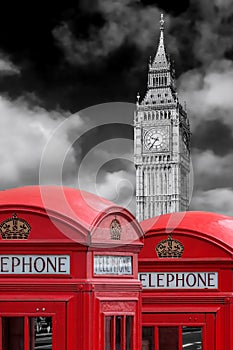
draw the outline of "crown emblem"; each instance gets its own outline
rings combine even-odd
[[[28,239],[29,234],[31,230],[31,228],[29,224],[24,219],[16,217],[18,216],[15,213],[12,217],[5,220],[0,224],[0,230],[2,237],[2,239]]]
[[[170,234],[167,239],[162,241],[157,244],[156,249],[157,254],[159,258],[178,258],[182,257],[183,252],[184,248],[183,244],[179,241],[178,240],[174,240]]]
[[[120,223],[117,219],[113,219],[110,225],[110,235],[112,240],[120,240],[121,238],[121,227]]]

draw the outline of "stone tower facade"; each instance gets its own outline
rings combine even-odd
[[[137,100],[136,109],[134,117],[134,159],[136,170],[136,216],[139,221],[162,214],[187,210],[189,202],[189,184],[190,162],[190,128],[186,111],[179,102],[176,89],[174,68],[166,52],[164,41],[164,24],[163,15],[161,15],[160,26],[160,38],[156,54],[153,60],[149,62],[149,66],[147,92],[141,101],[138,93]]]

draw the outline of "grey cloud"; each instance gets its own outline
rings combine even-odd
[[[79,188],[97,194],[129,208],[134,212],[135,206],[135,170],[133,162],[133,140],[129,137],[128,133],[121,135],[110,131],[115,121],[122,122],[121,127],[131,127],[134,105],[126,103],[110,103],[93,106],[71,116],[59,125],[49,139],[46,147],[43,153],[40,170],[40,183],[44,184],[49,182],[55,184],[61,184]],[[60,141],[60,135],[68,136],[68,142],[57,152],[57,145]],[[96,135],[96,131],[100,129],[100,134],[105,124],[109,127],[105,135]],[[89,142],[90,147],[87,147],[81,142],[83,135],[88,135],[85,142]],[[120,160],[117,167],[113,167],[113,162]],[[78,130],[74,125],[77,116]],[[50,164],[52,159],[52,167]],[[75,153],[79,151],[78,155]],[[80,119],[82,120],[81,126]]]
[[[173,18],[165,14],[166,26],[166,40],[168,51],[179,56],[182,65],[193,57],[199,63],[196,67],[185,72],[185,67],[178,81],[180,100],[186,100],[193,133],[198,133],[198,129],[205,125],[205,130],[197,136],[198,143],[202,143],[193,150],[194,171],[195,175],[194,183],[195,187],[191,207],[196,210],[206,210],[222,212],[232,215],[233,202],[232,186],[233,158],[230,152],[233,129],[233,120],[232,116],[233,104],[232,94],[233,88],[233,62],[225,57],[227,52],[233,50],[232,36],[233,30],[231,17],[233,13],[232,0],[194,1],[196,12],[190,10],[179,18]],[[101,60],[126,42],[133,44],[143,51],[153,46],[156,50],[159,27],[160,10],[154,6],[142,7],[139,3],[132,0],[124,1],[102,0],[94,8],[102,13],[105,21],[102,27],[90,27],[89,36],[85,41],[75,35],[69,22],[63,22],[53,30],[54,38],[63,51],[68,62],[74,65],[93,63],[96,59]],[[0,181],[3,188],[35,183],[38,181],[38,168],[45,145],[51,138],[55,129],[69,116],[64,111],[50,112],[38,108],[30,109],[25,100],[11,101],[0,98],[1,129],[0,148],[1,171]],[[99,145],[98,149],[90,149],[89,162],[83,163],[85,171],[81,175],[81,188],[115,200],[120,204],[127,205],[133,212],[135,203],[134,192],[135,175],[133,167],[111,170],[103,168],[101,181],[97,182],[97,175],[100,168],[111,159],[122,157],[129,159],[133,152],[129,146],[120,148],[111,141],[111,146]],[[121,118],[132,124],[133,119],[132,110],[124,114],[114,106],[103,113],[93,108],[93,113],[82,112],[55,138],[48,153],[44,183],[56,183],[57,165],[64,155],[63,174],[64,185],[77,185],[79,153],[81,149],[73,149],[71,139],[80,137],[85,127],[90,128],[95,121],[105,117],[105,122],[119,122]],[[216,118],[221,119],[229,141],[222,152],[205,139],[208,135],[208,123],[214,123]],[[0,62],[0,73],[19,74],[20,70],[12,64],[10,59]],[[187,30],[193,25],[192,31]]]
[[[221,213],[226,215],[233,216],[233,192],[232,188],[216,188],[206,191],[197,191],[192,199],[191,210],[195,210],[215,212]]]
[[[13,64],[7,56],[2,53],[0,55],[0,75],[16,75],[20,74],[20,68]]]
[[[179,79],[179,90],[181,99],[186,100],[188,108],[190,120],[192,124],[192,131],[195,131],[197,126],[201,124],[203,120],[215,120],[218,115],[225,124],[233,130],[233,120],[232,115],[233,101],[232,97],[233,85],[233,62],[229,60],[220,60],[218,61],[213,61],[207,68],[194,69],[184,73]]]
[[[199,150],[213,150],[214,153],[219,156],[224,156],[228,154],[228,153],[232,153],[233,141],[233,135],[232,131],[229,126],[225,125],[221,116],[221,112],[219,115],[216,110],[214,114],[216,119],[212,120],[202,120],[197,126],[196,131],[193,135],[192,140],[192,148],[195,148]]]
[[[133,0],[124,1],[104,0],[99,3],[99,10],[104,17],[105,23],[101,28],[91,27],[89,31],[89,37],[84,40],[75,36],[69,24],[67,23],[62,23],[53,30],[53,34],[58,44],[64,51],[66,59],[72,64],[88,64],[94,60],[103,58],[109,55],[113,51],[119,48],[126,40],[138,46],[139,48],[144,49],[150,45],[150,47],[155,40],[155,22],[159,27],[159,21],[160,11],[155,7],[143,7]]]
[[[127,42],[136,46],[139,50],[144,51],[153,46],[156,50],[159,28],[159,19],[161,11],[156,5],[146,6],[142,6],[138,1],[132,0],[101,0],[95,8],[103,17],[103,24],[99,27],[89,24],[89,36],[86,38],[79,37],[79,33],[74,33],[73,29],[72,22],[63,22],[53,29],[53,34],[58,46],[62,49],[67,61],[74,65],[86,65],[96,60],[100,60],[106,57]],[[181,60],[183,65],[189,60],[191,65],[198,62],[204,65],[209,64],[212,60],[223,58],[233,47],[232,41],[233,29],[231,22],[231,16],[233,13],[233,7],[229,0],[221,1],[216,0],[216,4],[210,0],[203,1],[193,1],[189,9],[179,17],[175,17],[165,14],[166,42],[170,53]]]
[[[233,188],[232,173],[233,175],[233,157],[232,153],[229,153],[224,156],[216,155],[213,151],[209,150],[201,151],[193,149],[192,161],[194,172],[194,187],[195,191],[202,190],[209,190],[218,187],[218,188],[229,187]]]
[[[40,161],[46,145],[48,141],[52,136],[54,131],[64,120],[67,116],[67,112],[61,112],[53,111],[49,112],[42,108],[36,107],[31,109],[23,98],[13,101],[8,100],[0,96],[1,133],[0,142],[0,158],[1,166],[0,181],[2,189],[27,185],[38,184],[39,178],[39,171]],[[71,123],[59,136],[54,143],[53,151],[47,166],[48,171],[46,181],[53,184],[53,178],[54,170],[59,154],[70,149],[69,138],[69,128],[78,130],[81,126],[81,121],[77,115],[76,123]],[[64,168],[65,179],[72,176],[75,165],[75,159],[71,148],[67,158],[66,168]]]
[[[135,171],[129,172],[131,171],[120,170],[122,171],[113,172],[109,173],[109,172],[105,173],[104,177],[102,180],[102,184],[97,184],[97,194],[112,201],[117,204],[128,208],[131,212],[135,214]]]
[[[233,5],[233,1],[231,0],[215,0],[214,2],[217,7],[227,9],[225,10],[229,10],[229,6],[232,6]]]
[[[233,0],[214,0],[216,1],[208,0],[192,0],[191,5],[186,15],[193,19],[196,34],[193,40],[193,53],[203,65],[207,65],[213,61],[224,58],[227,51],[233,48],[232,38],[233,32],[232,22],[233,8]]]
[[[79,166],[77,175],[78,187],[103,196],[111,200],[118,202],[126,199],[134,194],[135,180],[135,172],[133,162],[133,157],[132,140],[121,138],[120,138],[106,140],[97,144],[91,148],[82,160]],[[122,160],[118,170],[107,166],[115,161],[113,160],[119,160],[119,157]],[[122,190],[122,185],[125,192],[120,193]]]

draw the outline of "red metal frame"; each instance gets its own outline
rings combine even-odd
[[[214,349],[214,339],[212,335],[215,331],[215,313],[209,314],[204,314],[193,313],[159,313],[143,314],[142,319],[143,326],[147,326],[154,327],[155,331],[155,337],[154,339],[155,349],[159,349],[158,340],[158,327],[165,326],[175,326],[179,327],[179,350],[182,350],[182,346],[181,329],[182,326],[195,327],[202,327],[203,331],[203,350],[210,350]]]
[[[12,314],[25,316],[38,314],[35,310],[36,305],[46,305],[47,311],[39,311],[44,315],[51,315],[56,318],[57,328],[53,337],[53,350],[95,349],[104,350],[104,327],[103,320],[104,314],[108,313],[115,316],[120,315],[124,318],[128,315],[134,316],[132,350],[137,350],[141,344],[141,286],[138,280],[138,254],[143,245],[143,230],[130,212],[110,202],[88,193],[69,188],[58,187],[36,186],[8,190],[0,193],[0,224],[15,214],[30,224],[31,230],[28,239],[14,240],[3,239],[0,234],[0,255],[30,255],[49,256],[70,255],[70,274],[0,274],[0,317],[4,312],[8,315]],[[94,274],[94,255],[132,256],[132,274],[126,275]],[[112,239],[110,233],[111,222],[116,218],[120,224],[121,236],[116,240]],[[17,304],[17,308],[12,309],[12,301]],[[122,339],[126,338],[123,328]],[[59,305],[63,305],[61,312]]]
[[[233,339],[231,330],[233,322],[233,300],[232,293],[233,277],[232,273],[233,263],[233,218],[213,213],[193,212],[168,214],[157,218],[147,220],[141,223],[142,227],[145,231],[144,246],[139,255],[139,271],[144,273],[153,272],[161,273],[166,272],[172,273],[185,272],[216,272],[218,276],[218,287],[213,289],[197,288],[157,288],[143,289],[142,298],[142,325],[156,325],[167,324],[162,319],[158,320],[158,315],[167,320],[172,317],[172,323],[180,325],[189,324],[189,321],[184,319],[191,317],[191,324],[202,324],[205,330],[204,335],[204,350],[233,350]],[[156,246],[161,242],[167,239],[170,234],[174,240],[181,242],[184,247],[183,255],[178,258],[159,258],[156,253]],[[197,315],[201,315],[206,320],[198,323]],[[183,318],[180,323],[179,317]]]
[[[131,341],[131,346],[130,350],[132,349],[136,349],[134,345],[135,341],[134,340],[134,336],[136,332],[135,315],[135,313],[124,313],[116,312],[118,313],[108,312],[104,312],[102,315],[102,336],[101,349],[105,350],[105,332],[106,334],[105,323],[106,317],[112,317],[112,324],[111,335],[112,339],[111,350],[116,350],[116,319],[117,317],[121,317],[121,337],[120,341],[121,347],[122,349],[126,349],[126,317],[128,316],[132,317],[133,322],[132,323],[132,331],[130,335]]]
[[[53,320],[53,333],[52,337],[53,347],[57,350],[64,350],[64,344],[66,344],[66,302],[42,301],[31,301],[25,300],[15,301],[9,298],[9,300],[0,302],[0,319],[2,322],[2,317],[24,317],[24,350],[29,350],[29,317],[36,317],[40,316],[45,317],[51,316]],[[2,337],[0,339],[0,349],[2,349],[1,341]],[[0,331],[2,333],[2,326]]]

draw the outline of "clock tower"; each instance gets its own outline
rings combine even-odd
[[[187,210],[189,202],[189,184],[190,162],[190,128],[186,111],[179,102],[176,90],[174,68],[166,52],[164,41],[164,23],[163,16],[161,13],[160,28],[160,37],[157,51],[153,60],[149,62],[149,69],[148,76],[147,91],[144,98],[140,100],[139,93],[137,99],[136,109],[134,117],[134,159],[136,170],[136,216],[139,221],[162,214]]]

